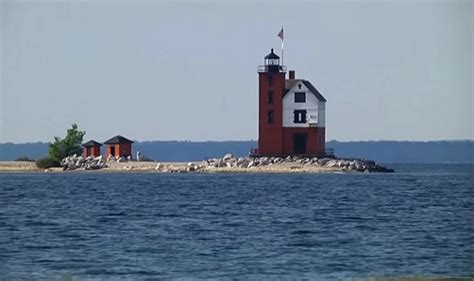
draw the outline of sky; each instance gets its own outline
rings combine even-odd
[[[52,141],[54,136],[62,137],[73,122],[86,132],[85,140],[103,141],[118,134],[134,140],[188,140],[193,141],[254,140],[258,138],[258,101],[257,66],[263,64],[263,58],[273,47],[280,54],[280,39],[276,36],[283,24],[285,32],[284,64],[296,71],[296,77],[310,80],[328,101],[326,107],[326,140],[435,140],[474,139],[473,92],[474,45],[473,26],[474,5],[472,1],[179,1],[84,0],[70,1],[22,1],[0,0],[1,29],[0,142],[23,142]]]

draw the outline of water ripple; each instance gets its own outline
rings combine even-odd
[[[47,279],[52,277],[71,276],[78,280],[136,280],[213,278],[222,279],[294,279],[335,280],[381,276],[474,276],[474,224],[473,173],[456,172],[437,174],[418,169],[416,174],[403,173],[387,175],[320,174],[316,175],[217,175],[88,173],[42,174],[0,174],[0,279],[11,280]]]

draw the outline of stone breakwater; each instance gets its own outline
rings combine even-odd
[[[289,166],[292,167],[312,167],[345,171],[364,172],[394,172],[394,170],[379,165],[373,161],[360,159],[348,159],[320,157],[307,157],[289,156],[285,158],[281,157],[243,157],[237,158],[230,154],[226,154],[223,158],[216,158],[205,160],[201,166],[215,168],[248,168],[268,166],[276,166],[284,164],[288,165],[295,164],[299,166]]]
[[[231,154],[226,154],[225,157],[208,159],[200,162],[177,163],[144,162],[128,161],[125,159],[110,159],[104,160],[101,156],[97,157],[89,157],[85,158],[75,155],[64,158],[61,162],[62,170],[97,170],[102,169],[106,171],[152,171],[170,173],[203,172],[215,173],[216,172],[248,172],[253,173],[264,172],[287,173],[294,173],[345,172],[393,172],[393,170],[379,165],[373,161],[358,159],[347,159],[323,157],[300,157],[296,156],[280,157],[235,157]]]

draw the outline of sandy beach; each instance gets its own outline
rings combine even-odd
[[[43,170],[38,169],[35,162],[21,161],[0,161],[0,172],[38,172]]]

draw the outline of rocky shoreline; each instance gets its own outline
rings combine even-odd
[[[221,158],[215,158],[209,159],[199,162],[179,163],[143,162],[129,161],[123,158],[105,160],[101,156],[97,157],[89,157],[85,158],[75,155],[64,158],[61,162],[62,170],[95,170],[118,171],[154,171],[168,173],[203,172],[215,173],[218,172],[277,172],[281,173],[306,172],[334,172],[338,171],[343,172],[394,172],[393,170],[379,165],[373,161],[358,159],[344,159],[333,157],[300,157],[296,156],[280,157],[235,157],[231,154],[227,154]]]
[[[230,154],[226,154],[223,158],[215,158],[204,161],[204,166],[210,168],[248,168],[268,166],[283,164],[298,164],[298,165],[314,167],[330,169],[339,169],[343,171],[364,172],[394,172],[394,170],[379,165],[373,161],[360,159],[344,159],[333,157],[332,158],[326,157],[307,157],[289,156],[285,158],[281,157],[245,157],[237,158]]]
[[[367,173],[376,173],[395,172],[391,169],[380,165],[373,161],[358,159],[345,159],[333,157],[305,157],[289,156],[285,158],[281,157],[235,157],[231,154],[226,154],[223,158],[217,158],[207,159],[203,161],[186,163],[180,162],[130,161],[121,158],[107,160],[100,156],[83,158],[82,156],[72,156],[64,158],[61,162],[61,167],[42,170],[37,168],[34,162],[8,161],[0,162],[0,172],[43,172],[79,171],[124,172],[130,171],[143,172],[182,173],[319,173],[342,172]]]

